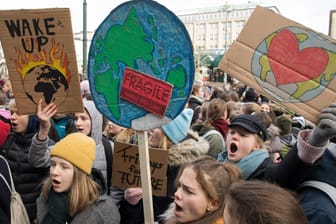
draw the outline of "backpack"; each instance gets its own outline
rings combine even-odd
[[[311,180],[310,181],[306,181],[301,184],[299,188],[299,189],[305,187],[313,187],[320,190],[329,196],[329,197],[333,202],[336,207],[336,188],[334,186],[330,185],[327,183],[319,181]]]
[[[222,141],[222,144],[225,148],[225,142],[223,136],[220,134],[221,133],[216,130],[209,130],[209,131],[205,133],[202,137],[206,139],[208,136],[212,135],[216,135],[220,136]]]
[[[7,161],[4,157],[0,155],[0,159],[4,161],[7,166],[10,179],[11,183],[9,184],[6,178],[0,172],[0,177],[4,182],[8,189],[11,193],[10,209],[11,217],[11,224],[28,224],[30,223],[28,215],[25,207],[22,201],[20,194],[16,192],[10,168]]]

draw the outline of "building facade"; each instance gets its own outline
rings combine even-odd
[[[217,61],[218,65],[218,56],[222,56],[230,47],[232,43],[238,36],[250,16],[253,12],[257,5],[259,5],[279,13],[279,11],[276,6],[272,6],[255,3],[249,3],[245,4],[230,5],[226,4],[222,6],[187,10],[180,11],[176,13],[177,15],[184,24],[190,36],[194,49],[195,63],[199,69],[207,66],[212,62]]]

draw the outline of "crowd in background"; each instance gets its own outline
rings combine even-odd
[[[336,135],[336,106],[332,104],[322,111],[318,124],[313,124],[298,114],[270,100],[252,88],[232,79],[231,84],[224,88],[199,81],[194,82],[191,94],[185,109],[176,118],[164,125],[148,132],[149,147],[168,150],[167,193],[165,197],[153,196],[154,219],[158,223],[174,224],[181,223],[247,223],[265,224],[270,223],[336,223],[335,206],[333,199],[315,183],[327,184],[328,188],[335,188],[336,182],[333,171],[336,167],[336,148],[333,140]],[[144,211],[142,188],[119,189],[111,182],[114,142],[137,144],[136,130],[123,127],[105,118],[96,108],[91,96],[88,79],[81,81],[81,88],[85,110],[81,113],[58,114],[56,105],[52,103],[45,107],[39,102],[36,107],[36,115],[23,115],[18,112],[9,81],[1,80],[0,111],[1,120],[0,153],[9,163],[16,189],[20,193],[30,219],[30,223],[144,223]],[[0,193],[0,223],[11,223],[8,214],[9,199],[5,193]]]

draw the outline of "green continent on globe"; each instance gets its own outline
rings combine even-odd
[[[136,11],[133,6],[130,10],[124,25],[113,25],[108,31],[104,39],[97,41],[96,47],[103,50],[96,55],[94,71],[96,71],[102,65],[107,64],[111,67],[104,72],[95,77],[95,83],[97,87],[97,92],[103,94],[113,115],[118,119],[121,117],[118,105],[119,94],[118,89],[120,78],[112,74],[118,74],[119,70],[118,62],[122,63],[131,68],[135,68],[136,59],[141,59],[145,62],[150,62],[153,60],[152,53],[154,46],[148,41],[146,41],[147,35],[144,31],[136,15]]]

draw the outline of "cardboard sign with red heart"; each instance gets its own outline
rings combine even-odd
[[[336,95],[336,83],[335,79],[336,71],[336,42],[329,37],[314,31],[302,25],[288,19],[270,10],[258,6],[253,13],[238,37],[220,63],[219,67],[230,75],[250,86],[256,89],[259,93],[264,95],[303,116],[310,121],[315,123],[321,110],[329,104],[335,101]]]

